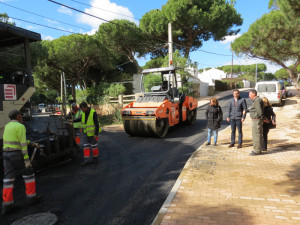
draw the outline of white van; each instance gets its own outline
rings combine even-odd
[[[46,104],[42,103],[38,104],[39,113],[40,112],[45,112],[46,110]]]
[[[255,89],[257,92],[258,96],[262,98],[264,97],[268,98],[269,102],[272,104],[277,104],[282,105],[282,95],[281,86],[279,81],[262,81],[256,83]]]

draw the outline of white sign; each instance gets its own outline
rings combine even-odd
[[[16,85],[10,84],[4,84],[4,99],[7,100],[17,100]]]

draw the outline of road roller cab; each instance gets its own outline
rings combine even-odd
[[[169,127],[185,122],[189,124],[194,124],[196,117],[197,100],[193,97],[187,96],[183,93],[180,93],[177,84],[176,70],[180,68],[171,66],[162,68],[146,69],[142,71],[141,88],[142,92],[137,96],[136,101],[132,102],[122,109],[122,116],[124,128],[129,135],[136,136],[146,136],[163,137],[167,134]]]

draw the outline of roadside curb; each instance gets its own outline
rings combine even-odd
[[[194,157],[205,145],[205,143],[203,143],[198,149],[194,151],[194,152],[190,157],[184,166],[180,174],[172,188],[165,201],[161,207],[155,218],[151,224],[152,225],[157,225],[161,224],[161,223],[171,204],[183,180],[182,177],[183,172],[188,168],[191,162]],[[229,126],[219,132],[219,135],[222,135],[226,130],[232,128]]]

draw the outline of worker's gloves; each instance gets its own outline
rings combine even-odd
[[[24,164],[25,162],[25,167],[26,169],[31,168],[32,168],[32,166],[30,160],[28,159],[29,160],[25,160]]]
[[[29,145],[29,146],[35,148],[39,148],[39,144],[34,142],[30,142]]]

